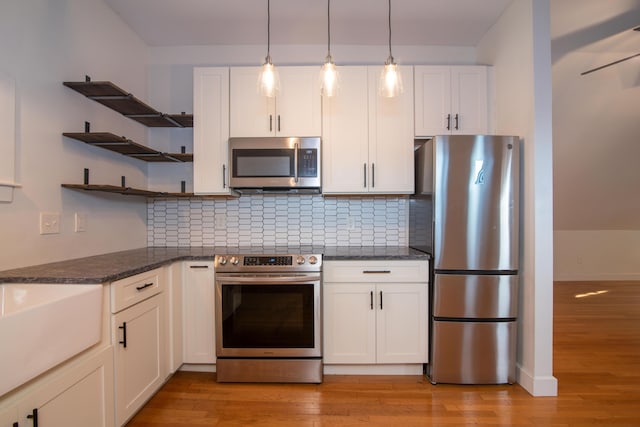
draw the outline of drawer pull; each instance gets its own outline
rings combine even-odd
[[[38,427],[38,410],[39,409],[35,408],[32,410],[32,414],[27,415],[26,419],[32,419],[33,421],[33,427]]]
[[[120,343],[118,344],[123,344],[123,348],[127,348],[127,337],[126,326],[126,322],[123,322],[122,326],[119,326],[119,329],[123,330],[123,340],[118,342]]]
[[[391,272],[391,270],[363,270],[363,274],[390,274]]]
[[[140,291],[141,291],[146,288],[153,286],[154,284],[152,281],[151,283],[147,283],[141,286],[136,287],[137,290]]]
[[[193,269],[206,269],[209,267],[206,265],[191,265],[190,268]]]

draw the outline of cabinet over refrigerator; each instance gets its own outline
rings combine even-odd
[[[435,137],[416,150],[416,194],[410,199],[410,246],[432,252],[433,256],[434,276],[432,281],[430,318],[431,356],[427,371],[432,383],[482,384],[511,383],[515,381],[515,351],[516,347],[519,246],[519,138],[515,136],[457,135]]]

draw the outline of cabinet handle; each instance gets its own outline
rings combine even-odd
[[[365,274],[390,274],[391,272],[391,270],[363,270],[362,273]]]
[[[18,422],[14,422],[13,425],[13,427],[19,427],[19,423]]]
[[[226,188],[226,165],[223,164],[222,167],[222,177],[223,189]]]
[[[33,427],[38,427],[38,410],[39,409],[35,408],[32,410],[32,414],[27,415],[26,419],[32,419],[33,423]]]
[[[154,284],[152,281],[151,283],[147,283],[141,286],[136,287],[137,290],[140,291],[141,291],[146,288],[153,286]]]
[[[372,183],[371,187],[374,188],[375,188],[375,163],[372,163],[372,176],[371,183]]]
[[[448,130],[452,130],[450,129],[451,127],[451,114],[448,114],[447,117],[447,124],[446,129]]]
[[[277,120],[277,131],[280,132],[281,130],[281,119],[280,115],[278,115]]]
[[[191,265],[190,268],[195,269],[206,269],[209,267],[206,265]]]
[[[273,131],[273,116],[271,115],[269,115],[269,130],[270,132]]]
[[[126,322],[123,322],[122,326],[119,326],[119,329],[123,330],[123,340],[118,342],[120,343],[118,344],[123,344],[123,348],[127,348],[127,337]]]
[[[380,308],[382,311],[383,307],[383,293],[384,292],[380,291]]]
[[[363,165],[364,187],[365,189],[367,186],[367,165],[365,162]]]
[[[455,118],[455,130],[458,130],[459,128],[459,115],[460,114],[456,113]]]
[[[373,291],[370,291],[370,309],[373,310],[374,308],[373,295]]]

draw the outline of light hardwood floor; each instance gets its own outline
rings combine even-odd
[[[534,398],[518,385],[476,386],[432,385],[422,377],[326,376],[322,385],[295,384],[219,384],[215,382],[215,374],[178,372],[129,423],[127,427],[176,426],[397,426],[551,426],[555,427],[616,426],[640,427],[640,282],[559,282],[554,287],[554,374],[559,382],[559,396]]]

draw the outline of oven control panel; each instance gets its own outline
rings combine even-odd
[[[216,271],[236,271],[240,272],[245,271],[269,271],[276,270],[280,271],[284,270],[289,271],[320,271],[322,262],[322,254],[298,254],[276,255],[233,255],[216,255],[214,261]]]

